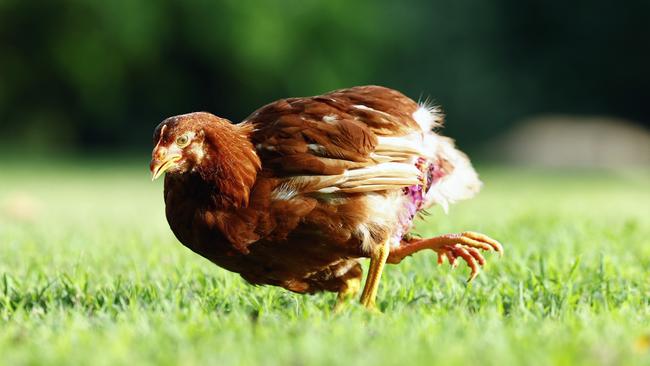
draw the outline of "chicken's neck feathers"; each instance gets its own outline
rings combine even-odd
[[[250,192],[257,178],[257,174],[261,167],[261,162],[249,138],[252,129],[249,124],[242,124],[234,125],[225,123],[213,126],[204,130],[205,135],[204,139],[205,156],[201,163],[196,167],[196,171],[205,182],[214,188],[213,197],[215,203],[223,208],[234,208],[247,207],[249,200]]]

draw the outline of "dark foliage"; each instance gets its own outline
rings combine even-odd
[[[9,127],[0,139],[11,144],[34,147],[129,148],[145,151],[152,127],[166,116],[190,111],[207,110],[237,122],[258,106],[281,97],[319,94],[332,89],[361,84],[381,84],[402,90],[413,97],[430,97],[444,106],[450,120],[447,132],[464,143],[491,136],[527,115],[539,113],[569,113],[617,115],[648,123],[650,115],[642,100],[650,89],[650,57],[648,16],[650,9],[649,1],[511,1],[481,2],[462,0],[396,2],[354,1],[175,1],[169,0],[111,1],[34,1],[0,0],[0,122]]]

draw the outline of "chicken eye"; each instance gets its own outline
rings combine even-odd
[[[186,135],[180,135],[176,140],[176,144],[180,147],[185,147],[189,142],[189,137]]]

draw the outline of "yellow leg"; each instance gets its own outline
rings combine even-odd
[[[344,286],[340,292],[339,292],[337,297],[337,301],[334,308],[334,313],[340,312],[345,304],[347,299],[356,295],[361,287],[361,279],[358,277],[353,277],[346,280]]]
[[[375,309],[376,306],[375,302],[380,279],[387,259],[390,251],[389,242],[387,239],[371,256],[369,269],[367,277],[360,301],[367,309]]]

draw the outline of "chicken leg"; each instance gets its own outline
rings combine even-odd
[[[361,287],[361,281],[360,277],[350,277],[352,278],[346,279],[341,289],[338,293],[336,303],[334,307],[334,313],[339,313],[343,308],[347,299],[356,295]]]
[[[380,279],[386,262],[389,256],[390,250],[390,245],[388,240],[386,240],[371,254],[370,265],[367,277],[361,297],[360,301],[367,309],[375,310],[376,306],[375,302]]]
[[[480,266],[484,265],[486,261],[478,249],[489,251],[495,251],[502,255],[503,253],[503,247],[499,242],[483,234],[472,232],[464,232],[460,234],[449,234],[431,238],[402,241],[399,247],[391,249],[387,261],[388,263],[395,264],[399,263],[407,256],[424,249],[433,249],[438,255],[438,263],[441,264],[445,256],[453,267],[457,266],[456,259],[459,257],[463,259],[471,269],[471,273],[468,282],[474,279],[478,273]]]

